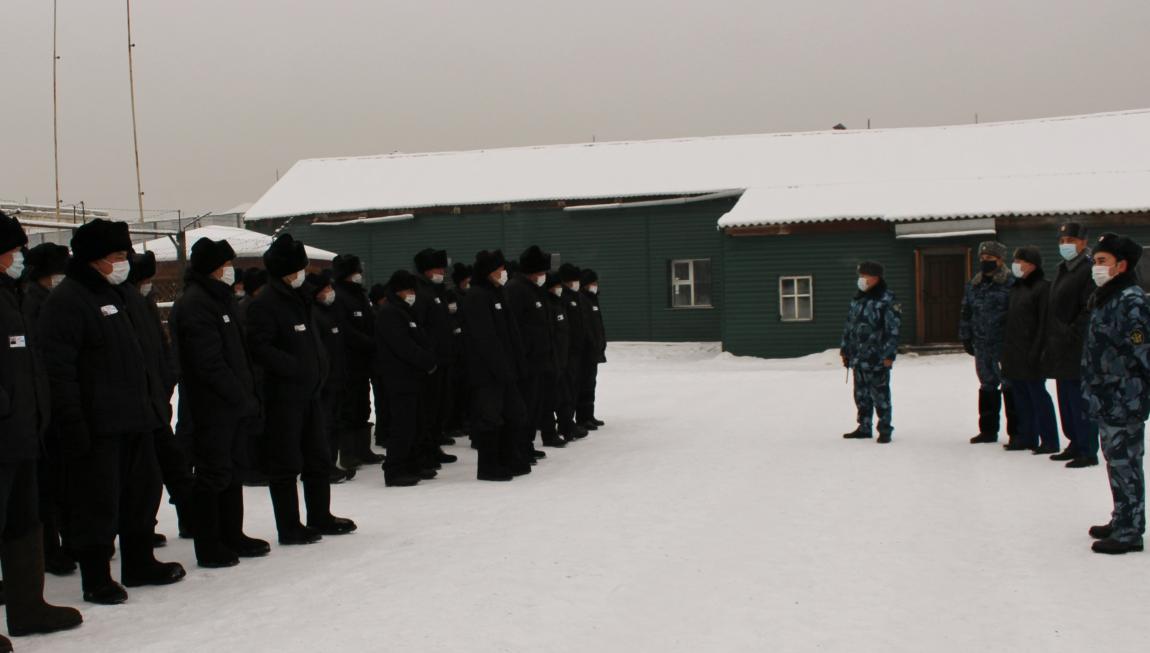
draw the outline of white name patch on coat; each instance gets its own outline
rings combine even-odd
[[[594,312],[599,312],[599,310],[600,310],[598,306],[592,306],[593,313]]]
[[[537,301],[536,303],[535,301],[535,306],[540,309],[544,308],[543,307],[542,303]]]
[[[410,328],[417,328],[417,324],[414,322],[410,322],[409,325]]]
[[[462,329],[457,327],[457,328],[454,329],[454,334],[458,334],[457,335],[462,333]]]
[[[294,330],[297,332],[305,332],[307,329],[305,324],[296,324],[298,325],[294,325]]]
[[[496,310],[502,310],[502,306],[500,302],[499,304],[498,302],[494,305]]]
[[[118,313],[118,309],[113,305],[105,305],[100,307],[101,314],[106,317],[114,315]]]
[[[331,329],[331,333],[335,334],[339,334],[340,332],[338,327],[334,327]]]
[[[570,304],[572,307],[577,306],[577,302],[575,301],[571,301]]]
[[[226,324],[230,324],[231,320],[230,321],[230,316],[226,315],[222,315],[223,323]]]
[[[557,321],[563,321],[565,320],[565,316],[561,314],[560,313],[557,317]]]
[[[434,300],[437,305],[442,303],[441,299],[437,297]]]
[[[353,313],[353,317],[361,317],[363,316],[363,312],[361,311],[354,311]]]
[[[13,336],[9,336],[8,343],[9,348],[26,348],[26,337],[23,335],[15,335]]]

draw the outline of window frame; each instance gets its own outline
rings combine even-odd
[[[697,303],[697,286],[696,263],[705,262],[712,267],[713,273],[712,258],[693,258],[671,259],[669,263],[669,309],[674,310],[705,310],[714,308],[713,295],[713,280],[710,287],[712,300],[710,303],[702,304]],[[687,286],[690,291],[690,305],[675,305],[676,289],[681,286]],[[688,276],[686,280],[679,279],[676,275],[676,267],[682,264],[688,264]]]
[[[815,318],[814,289],[814,275],[779,275],[778,280],[778,314],[780,322],[791,323],[813,322]],[[810,317],[799,317],[799,300],[804,297],[809,298],[810,302]],[[792,301],[795,309],[793,318],[787,318],[784,308],[788,300]],[[784,293],[784,285],[785,281],[794,281],[794,292],[790,294]],[[804,280],[808,282],[808,293],[799,293],[799,282]]]

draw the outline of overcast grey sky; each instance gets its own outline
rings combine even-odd
[[[854,128],[927,125],[1011,119],[1150,107],[1150,2],[1141,0],[489,0],[135,0],[133,10],[138,110],[146,208],[218,211],[257,198],[299,158],[573,142],[819,129],[841,121]],[[97,207],[133,207],[135,200],[128,94],[124,0],[59,0],[60,50],[59,78],[62,200]],[[51,57],[51,0],[0,0],[0,198],[52,204]]]

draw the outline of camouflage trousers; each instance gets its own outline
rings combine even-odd
[[[889,368],[883,368],[879,370],[863,370],[856,367],[853,371],[854,387],[854,397],[858,413],[858,424],[861,430],[868,432],[872,431],[872,417],[876,412],[878,416],[878,433],[883,434],[893,433],[890,381],[891,372]]]
[[[984,391],[998,391],[1003,383],[1001,368],[1001,347],[995,347],[975,345],[975,364],[977,377],[980,383],[980,389]]]
[[[1103,453],[1107,463],[1107,469],[1114,505],[1111,521],[1113,539],[1124,542],[1141,542],[1145,529],[1145,481],[1143,465],[1145,425],[1141,424],[1119,426],[1100,423],[1100,433]]]

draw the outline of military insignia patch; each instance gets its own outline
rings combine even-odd
[[[1146,338],[1144,332],[1140,329],[1135,329],[1130,335],[1130,340],[1132,344],[1137,345],[1141,345],[1146,342]]]

